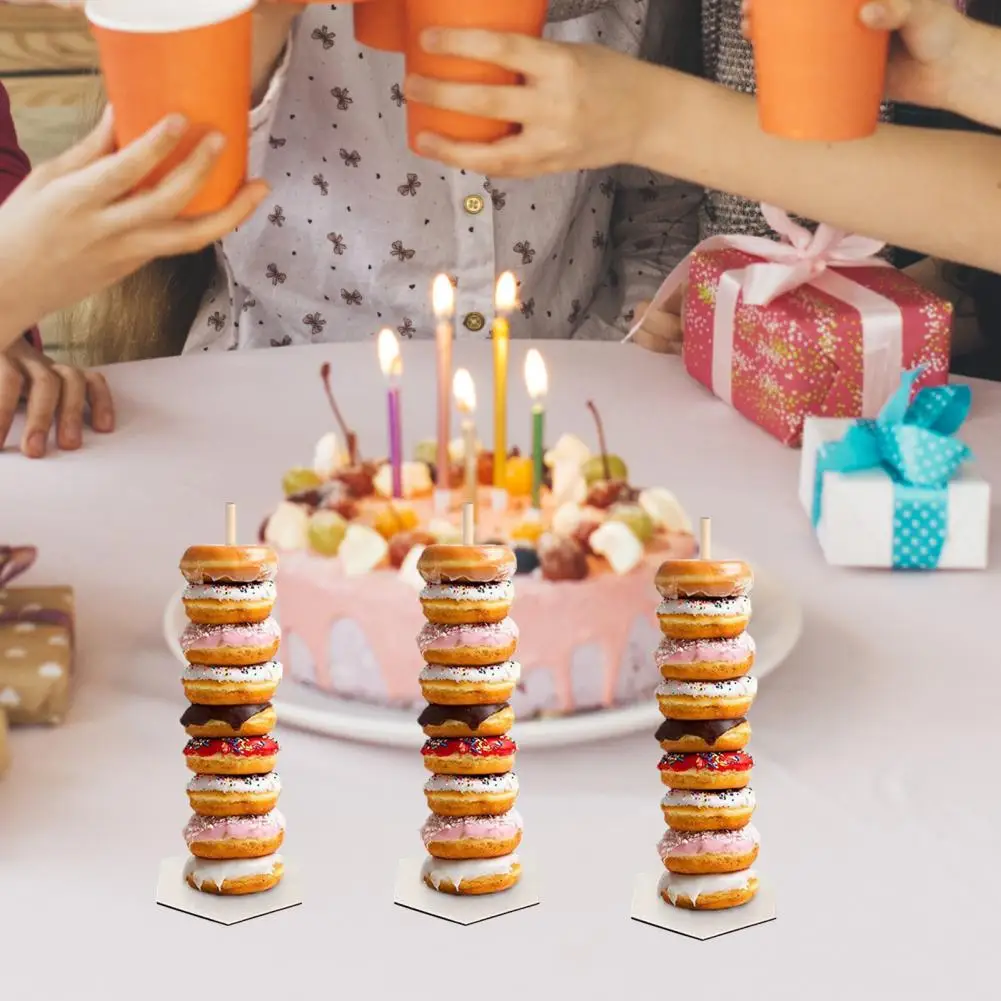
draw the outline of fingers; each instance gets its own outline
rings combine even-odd
[[[78,179],[81,189],[88,192],[91,202],[104,205],[117,201],[130,192],[174,151],[187,129],[187,122],[182,116],[170,115],[129,146],[110,156],[105,156],[79,174]]]
[[[64,365],[53,365],[52,372],[62,382],[56,430],[56,441],[59,449],[74,450],[82,446],[84,417],[87,401],[87,383],[83,372],[76,368]]]
[[[169,223],[140,236],[137,254],[144,262],[149,259],[196,252],[226,236],[249,218],[271,190],[264,181],[252,181],[241,190],[230,204],[220,212],[190,220],[180,220]]]
[[[412,75],[406,79],[404,87],[405,95],[409,100],[447,110],[462,112],[501,121],[524,123],[530,120],[533,103],[526,99],[526,88],[519,86],[490,86],[445,82]]]
[[[867,4],[860,10],[860,18],[867,27],[878,30],[896,31],[903,27],[912,14],[912,7],[911,0],[878,0]]]
[[[675,354],[680,352],[683,339],[682,325],[679,315],[658,309],[648,312],[650,303],[641,302],[636,306],[635,315],[644,318],[641,326],[633,337],[635,343],[646,349],[654,352]]]
[[[100,122],[83,140],[39,168],[39,170],[53,177],[61,177],[81,170],[113,152],[115,147],[113,117],[112,109],[109,105],[105,109]]]
[[[422,33],[421,45],[427,53],[468,57],[532,77],[547,66],[547,58],[557,46],[552,43],[524,35],[473,30],[453,29],[431,29]]]
[[[221,134],[213,133],[203,139],[191,154],[152,190],[139,193],[111,208],[106,217],[109,226],[114,230],[132,229],[146,224],[175,219],[192,200],[204,184],[215,165],[226,141]]]
[[[0,353],[0,450],[5,446],[20,400],[24,382],[24,376],[20,367],[5,353]]]
[[[114,403],[111,391],[105,378],[101,373],[90,371],[83,371],[87,389],[87,399],[90,407],[91,419],[91,425],[95,431],[102,433],[108,433],[114,430],[116,423]]]
[[[62,393],[62,380],[36,351],[21,358],[21,364],[28,381],[28,391],[25,424],[22,440],[22,453],[31,458],[42,458],[45,454],[50,430],[55,420]]]
[[[548,154],[542,153],[525,133],[486,144],[454,142],[436,134],[422,133],[417,137],[416,144],[421,153],[447,165],[497,177],[522,178],[561,170],[559,165],[552,162]]]

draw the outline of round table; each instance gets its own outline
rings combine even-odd
[[[987,996],[977,987],[996,978],[988,943],[1001,874],[988,863],[998,843],[998,803],[992,773],[997,655],[987,638],[1001,589],[997,544],[987,573],[896,574],[827,567],[797,498],[798,453],[784,448],[691,382],[678,361],[617,345],[567,342],[542,344],[550,372],[549,430],[594,436],[584,402],[593,397],[602,407],[610,448],[628,459],[635,482],[670,486],[693,515],[712,514],[715,537],[793,585],[805,604],[805,634],[792,658],[764,682],[753,712],[762,872],[776,891],[779,920],[702,943],[629,920],[634,875],[659,870],[654,846],[663,831],[653,735],[523,754],[519,761],[526,834],[521,855],[541,876],[542,906],[463,928],[392,905],[397,860],[420,855],[424,771],[415,754],[283,731],[283,810],[290,826],[284,854],[304,871],[306,905],[227,929],[153,904],[160,858],[184,853],[179,831],[187,818],[177,666],[159,632],[164,604],[178,585],[177,560],[187,545],[221,537],[224,501],[238,501],[247,538],[278,499],[282,472],[310,461],[315,440],[332,425],[317,371],[329,359],[340,405],[369,453],[385,450],[385,398],[374,343],[193,356],[113,367],[107,374],[118,396],[121,430],[72,453],[30,462],[11,452],[0,457],[0,501],[5,542],[38,544],[42,553],[30,581],[76,587],[79,642],[76,702],[64,726],[13,732],[13,766],[0,787],[0,939],[4,944],[4,985],[17,1000],[143,997],[147,1001],[269,992],[408,999],[474,995],[531,998],[701,997],[736,988],[747,998]],[[406,343],[403,398],[405,447],[433,434],[434,355],[429,343]],[[965,434],[989,480],[1001,474],[1001,385],[978,383]],[[529,404],[520,378],[525,344],[512,344],[511,441],[529,444]],[[455,364],[469,366],[488,401],[489,347],[458,342]],[[482,407],[480,435],[489,442],[489,406]]]

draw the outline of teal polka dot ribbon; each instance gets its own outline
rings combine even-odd
[[[972,396],[968,386],[946,386],[921,389],[911,401],[914,384],[923,372],[923,366],[903,374],[901,386],[874,420],[856,420],[842,440],[823,445],[818,451],[812,518],[816,527],[822,514],[824,476],[827,472],[852,473],[882,469],[894,482],[893,539],[892,564],[895,569],[934,569],[939,563],[948,531],[948,487],[963,463],[971,457],[970,448],[954,437],[968,415]]]

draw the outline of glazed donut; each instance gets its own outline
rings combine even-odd
[[[451,859],[491,858],[509,855],[517,849],[521,841],[524,822],[517,810],[513,809],[499,815],[481,815],[461,817],[451,817],[432,813],[421,828],[421,835],[427,852],[436,858]]]
[[[461,895],[479,895],[499,892],[510,888],[518,882],[521,872],[520,862],[516,853],[498,858],[450,860],[429,856],[422,865],[421,875],[426,885],[439,892]]]
[[[515,661],[507,661],[501,664],[478,667],[427,664],[420,673],[419,681],[423,696],[430,702],[445,705],[470,705],[503,703],[512,696],[520,676],[520,665]]]
[[[202,664],[188,664],[182,675],[182,683],[185,695],[191,702],[207,705],[224,705],[263,704],[272,698],[282,678],[282,664],[276,661],[268,661],[261,664],[246,666],[210,666]]]
[[[519,634],[518,627],[512,619],[504,618],[501,622],[475,625],[445,625],[428,622],[424,625],[417,638],[419,649],[425,661],[430,664],[461,666],[483,666],[500,664],[510,660],[516,649]]]
[[[694,910],[721,910],[743,905],[753,898],[758,888],[758,879],[752,869],[739,872],[704,875],[688,875],[669,872],[664,873],[658,885],[658,891],[664,901],[679,908]]]
[[[194,772],[201,774],[220,774],[229,775],[262,774],[273,770],[279,749],[278,741],[269,736],[218,738],[192,738],[185,746],[184,753],[187,766]]]
[[[722,561],[691,559],[674,559],[663,562],[656,573],[655,584],[659,593],[666,599],[693,598],[730,598],[749,594],[753,586],[753,572],[747,564],[741,561]]]
[[[190,623],[181,635],[180,644],[188,663],[216,666],[247,666],[259,664],[272,660],[280,646],[281,632],[277,622],[271,617],[257,623],[214,625]]]
[[[273,771],[262,774],[240,775],[196,774],[188,783],[187,792],[191,809],[200,815],[211,817],[223,817],[266,814],[275,809],[281,790],[281,781],[278,773]]]
[[[429,704],[417,719],[427,737],[498,736],[506,734],[514,724],[515,718],[514,712],[507,702],[496,704],[482,704],[457,706],[444,704]]]
[[[254,858],[272,854],[280,848],[284,837],[285,821],[279,810],[275,809],[265,814],[222,817],[212,817],[194,814],[182,832],[190,853],[200,858],[221,859]]]
[[[516,742],[505,736],[491,737],[431,738],[424,743],[421,751],[427,769],[437,774],[471,775],[504,773],[513,769],[517,747]]]
[[[730,752],[709,752],[693,754],[668,753],[663,756],[658,766],[663,784],[672,788],[702,790],[737,789],[748,786],[753,766],[753,758],[742,751]]]
[[[461,775],[435,774],[425,783],[424,790],[429,809],[438,815],[458,817],[501,814],[511,809],[516,801],[520,785],[514,771],[491,775]]]
[[[755,795],[751,786],[739,789],[727,789],[711,791],[699,791],[684,789],[669,789],[661,802],[662,812],[666,823],[677,831],[705,831],[738,829],[749,823],[755,808]]]
[[[665,868],[674,873],[703,874],[736,872],[749,868],[757,858],[760,841],[758,832],[751,823],[739,829],[695,832],[678,831],[668,828],[657,847]]]
[[[183,872],[186,882],[194,889],[209,893],[225,895],[242,895],[269,890],[279,883],[284,873],[283,860],[279,853],[263,857],[226,860],[204,859],[193,856],[187,860]]]
[[[275,580],[278,568],[278,557],[270,547],[261,545],[240,546],[218,545],[196,545],[188,548],[180,561],[180,571],[189,584],[246,584]]]
[[[419,595],[424,614],[428,621],[439,624],[475,624],[499,622],[506,617],[512,605],[514,594],[514,584],[509,580],[482,585],[426,585]]]
[[[702,682],[665,680],[656,688],[656,696],[661,713],[666,717],[676,719],[724,719],[744,716],[752,706],[757,690],[757,679],[750,675],[724,681]]]
[[[182,600],[188,617],[191,621],[202,624],[237,624],[263,621],[270,615],[276,599],[276,587],[274,581],[266,580],[254,583],[238,585],[214,584],[188,584],[183,593]]]
[[[505,546],[499,545],[466,546],[462,545],[439,545],[425,547],[418,561],[417,568],[420,575],[426,583],[431,585],[458,584],[481,585],[509,581],[515,576],[516,560],[513,552]]]
[[[655,654],[655,661],[664,679],[707,681],[725,680],[739,677],[747,673],[753,665],[755,656],[755,644],[749,633],[743,632],[737,636],[725,639],[705,639],[681,640],[664,637]]]
[[[751,724],[743,717],[723,720],[689,720],[665,719],[655,734],[662,749],[667,752],[739,751],[748,744],[751,736]]]
[[[260,736],[270,733],[277,723],[277,716],[270,702],[260,704],[247,704],[219,706],[210,704],[191,704],[182,716],[180,722],[190,737],[239,737]]]
[[[671,639],[715,639],[736,637],[746,629],[750,620],[751,610],[750,600],[745,594],[731,598],[709,599],[664,599],[656,610],[662,633]]]

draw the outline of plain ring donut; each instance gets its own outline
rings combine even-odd
[[[426,583],[433,586],[451,584],[485,585],[512,580],[516,569],[516,557],[510,548],[498,545],[467,546],[438,544],[429,546],[422,552],[417,565],[418,572]]]
[[[753,572],[747,564],[738,560],[722,561],[693,559],[695,560],[669,560],[662,563],[655,576],[655,584],[660,594],[665,598],[671,600],[686,598],[727,598],[747,595],[753,587]]]
[[[247,584],[275,580],[278,568],[278,557],[270,547],[259,545],[240,546],[218,545],[196,545],[188,548],[180,561],[180,570],[188,584],[199,585],[226,584]]]

